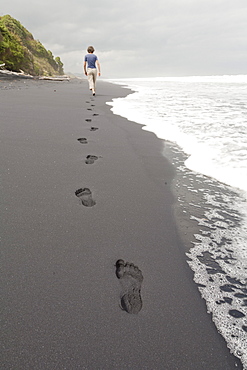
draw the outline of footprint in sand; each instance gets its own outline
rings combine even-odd
[[[96,203],[93,199],[92,197],[92,193],[89,188],[81,188],[77,190],[76,190],[75,194],[81,201],[84,206],[89,207],[93,207]]]
[[[97,161],[98,157],[94,155],[88,155],[86,158],[85,163],[88,164],[93,164],[95,161],[96,159]]]
[[[93,116],[98,116],[100,114],[94,113]]]
[[[120,296],[121,308],[127,312],[131,314],[136,314],[142,309],[141,286],[143,280],[143,276],[141,271],[138,267],[131,263],[127,262],[126,263],[120,258],[116,263],[116,275],[120,281],[122,290]]]
[[[98,130],[98,127],[92,127],[91,126],[90,131],[94,131]]]
[[[91,122],[93,120],[91,119],[85,119],[86,122]]]
[[[79,138],[77,139],[80,143],[85,144],[89,143],[87,142],[87,138]]]

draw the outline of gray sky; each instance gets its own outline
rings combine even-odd
[[[54,56],[59,56],[64,64],[64,71],[82,73],[83,59],[88,45],[93,45],[102,67],[102,78],[137,77],[182,76],[190,75],[247,74],[247,0],[91,0],[41,0],[37,1],[29,0],[1,0],[0,15],[9,14],[21,22],[47,49],[51,50]]]

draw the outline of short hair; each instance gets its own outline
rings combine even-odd
[[[88,53],[93,53],[95,49],[94,48],[93,46],[89,46],[87,49]]]

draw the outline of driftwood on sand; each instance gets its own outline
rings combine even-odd
[[[34,78],[33,76],[29,74],[25,74],[23,71],[19,72],[15,72],[4,69],[0,69],[0,73],[3,74],[13,76],[15,76],[27,78]],[[6,64],[1,64],[0,67],[2,67]]]
[[[67,76],[66,75],[62,76],[53,76],[55,77],[49,76],[42,76],[38,78],[41,80],[45,80],[60,81],[68,81],[71,79]]]
[[[0,73],[5,75],[21,77],[25,78],[29,78],[34,79],[32,78],[37,78],[41,80],[45,80],[60,81],[69,81],[70,79],[69,77],[65,75],[63,76],[44,76],[36,77],[29,74],[24,73],[23,71],[17,72],[12,71],[5,69],[0,69]],[[1,64],[0,63],[0,68],[5,66],[5,63]]]

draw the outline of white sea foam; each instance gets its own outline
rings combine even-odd
[[[222,182],[243,190],[247,192],[247,76],[218,76],[196,77],[117,80],[109,80],[129,87],[136,92],[124,98],[116,99],[110,104],[114,113],[125,117],[131,120],[145,125],[144,130],[152,131],[160,138],[171,141],[179,145],[189,156],[185,166],[191,169],[215,178]]]
[[[198,223],[198,233],[194,235],[197,240],[187,254],[189,264],[194,273],[194,280],[199,286],[200,293],[206,302],[208,312],[212,314],[212,318],[219,332],[225,339],[228,347],[233,354],[241,360],[245,369],[247,369],[247,247],[247,221],[246,199],[232,191],[230,187],[221,184],[214,180],[192,172],[183,165],[179,165],[177,169],[178,187],[185,186],[192,196],[193,202],[187,203],[187,196],[178,198],[179,206],[185,216],[189,215],[190,221]],[[200,212],[196,211],[196,207],[201,207]],[[198,192],[193,191],[195,186]],[[175,161],[180,161],[176,157]]]
[[[247,241],[245,228],[239,229],[234,222],[231,223],[230,219],[224,218],[226,222],[221,222],[222,216],[215,211],[215,205],[210,210],[211,200],[209,197],[208,202],[209,211],[205,213],[203,220],[197,219],[199,225],[207,227],[210,231],[202,233],[196,235],[197,242],[187,255],[190,259],[188,262],[192,269],[195,273],[194,278],[195,282],[205,287],[199,287],[202,296],[206,301],[208,312],[212,313],[213,320],[218,330],[224,337],[230,350],[235,356],[240,358],[243,364],[245,369],[247,369],[247,308],[246,300],[247,296],[247,252],[246,245]],[[236,217],[238,211],[234,210],[235,204],[235,200],[228,199],[228,204],[225,203],[225,211],[228,216]],[[218,211],[222,211],[222,201],[218,201]]]
[[[199,76],[179,78],[163,78],[112,80],[110,81],[130,88],[135,92],[124,98],[115,99],[108,104],[112,106],[112,112],[144,125],[143,129],[154,132],[159,138],[165,139],[178,145],[177,152],[181,148],[188,156],[184,163],[175,155],[172,160],[177,169],[178,202],[185,219],[189,215],[191,222],[198,222],[198,232],[195,236],[197,241],[187,253],[188,262],[194,273],[194,278],[205,301],[208,309],[218,330],[224,337],[231,352],[241,359],[243,366],[247,370],[247,209],[246,205],[247,189],[247,76]],[[185,187],[191,193],[192,201],[188,203],[178,188]]]

